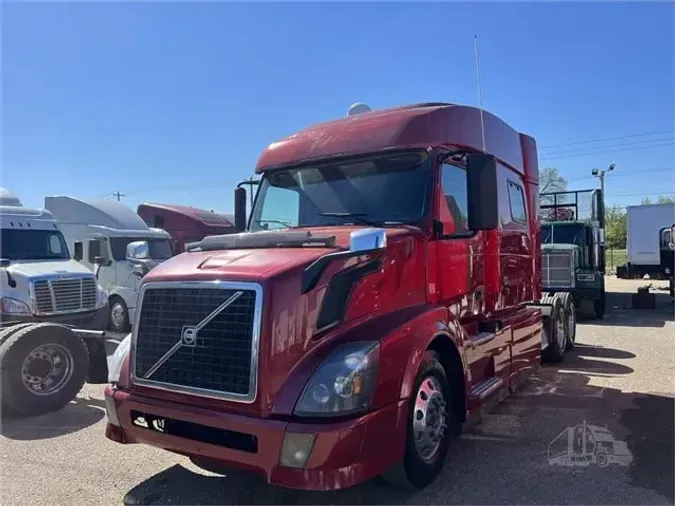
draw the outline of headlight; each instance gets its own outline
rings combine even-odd
[[[99,308],[107,304],[108,299],[108,295],[106,291],[100,285],[97,290],[97,298],[96,307]]]
[[[369,408],[377,379],[377,370],[379,355],[379,342],[354,342],[343,345],[335,349],[313,374],[302,393],[294,411],[295,415],[314,417],[345,415],[359,413],[365,411]]]
[[[131,332],[120,342],[112,356],[109,360],[108,367],[109,371],[108,380],[111,383],[119,382],[122,366],[126,357],[129,353],[131,340]]]
[[[1,300],[1,310],[3,313],[19,315],[27,315],[31,314],[29,306],[25,303],[17,299],[9,297],[3,297]]]

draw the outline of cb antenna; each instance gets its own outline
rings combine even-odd
[[[481,128],[482,142],[483,152],[486,152],[485,132],[484,128],[483,111],[482,98],[480,78],[479,61],[478,52],[478,40],[477,35],[474,34],[474,43],[475,55],[477,78],[478,95],[480,116]]]

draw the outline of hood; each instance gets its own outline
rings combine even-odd
[[[75,260],[69,259],[67,260],[46,260],[24,261],[18,260],[14,261],[6,268],[9,273],[14,276],[20,276],[28,278],[61,274],[65,275],[70,274],[87,274],[94,276],[93,272]]]
[[[542,244],[542,251],[574,251],[579,249],[580,245],[561,243],[554,243],[552,244]]]
[[[350,226],[311,228],[313,235],[333,235],[336,239],[336,248],[316,247],[256,248],[182,253],[165,261],[156,267],[145,277],[143,281],[172,281],[186,278],[197,280],[202,279],[227,278],[233,280],[265,281],[282,273],[309,264],[323,255],[342,249],[349,249],[350,232],[368,227]],[[386,228],[388,239],[408,235],[416,228]]]

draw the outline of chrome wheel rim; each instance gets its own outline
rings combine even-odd
[[[111,310],[111,319],[115,327],[119,328],[123,325],[124,319],[124,309],[119,302],[114,304]]]
[[[573,307],[570,307],[570,310],[568,316],[568,327],[569,337],[570,341],[574,342],[575,316],[575,312]]]
[[[413,415],[413,428],[415,447],[420,458],[426,462],[432,461],[438,452],[444,437],[447,426],[446,402],[439,381],[433,377],[428,377],[423,380],[416,394]]]
[[[71,353],[65,346],[58,344],[44,344],[32,350],[23,362],[21,370],[22,382],[28,390],[37,395],[50,395],[60,390],[70,379],[72,375],[74,359]]]
[[[560,349],[563,349],[566,343],[567,337],[565,331],[565,317],[563,312],[556,320],[556,334],[555,338]]]

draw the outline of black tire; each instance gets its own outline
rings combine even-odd
[[[84,384],[88,369],[89,358],[86,345],[79,336],[64,326],[48,323],[39,323],[27,326],[12,334],[0,347],[0,367],[2,404],[15,414],[26,416],[34,416],[59,410],[74,399]],[[69,355],[67,359],[69,372],[63,375],[63,383],[54,387],[54,392],[38,394],[27,386],[23,379],[25,360],[42,345],[50,345],[61,350],[66,350]]]
[[[551,297],[544,297],[541,301],[552,305],[552,310],[550,316],[544,318],[544,325],[548,336],[549,344],[542,352],[542,361],[552,363],[558,363],[562,361],[564,357],[566,345],[567,327],[564,310],[560,299],[555,295]],[[561,331],[563,336],[559,337]]]
[[[93,384],[108,384],[108,369],[107,354],[104,342],[96,340],[88,340],[86,343],[88,349],[89,359],[89,367],[86,382]]]
[[[109,300],[109,326],[110,330],[119,333],[128,333],[130,329],[130,321],[128,307],[122,298],[118,296],[112,296]],[[116,324],[116,318],[113,317],[113,312],[116,311],[118,306],[122,312],[122,321]]]
[[[605,292],[603,291],[600,299],[593,301],[593,319],[602,319],[605,313],[606,299]]]
[[[19,331],[30,326],[35,325],[33,321],[32,323],[23,323],[15,324],[11,326],[4,328],[0,331],[0,345],[6,341],[10,336]]]
[[[567,326],[566,325],[567,332],[566,351],[574,348],[576,336],[576,310],[573,298],[571,294],[567,292],[560,292],[558,295],[564,310]]]
[[[417,490],[424,488],[437,478],[442,469],[451,440],[457,435],[461,426],[460,415],[453,407],[452,391],[449,384],[447,374],[440,361],[438,355],[435,351],[427,350],[423,356],[408,405],[407,432],[404,460],[382,474],[383,479],[391,484],[408,489]],[[413,421],[415,414],[415,401],[423,383],[431,378],[439,386],[445,401],[445,414],[448,427],[444,431],[440,443],[430,459],[422,459],[416,447],[414,434]]]

